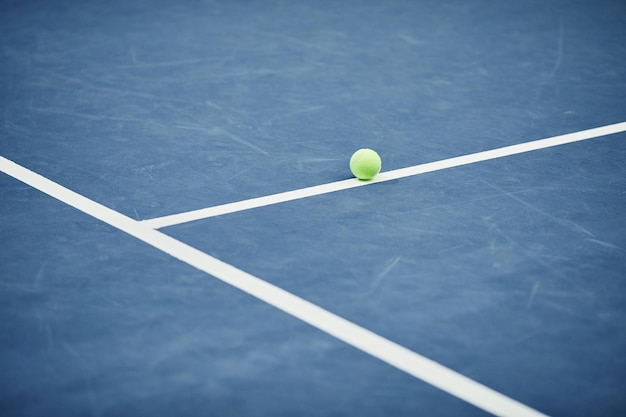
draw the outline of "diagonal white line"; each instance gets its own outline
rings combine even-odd
[[[250,209],[319,195],[378,183],[469,164],[523,153],[556,146],[599,137],[626,131],[626,122],[591,129],[552,137],[470,154],[381,173],[373,181],[360,181],[354,178],[280,193],[191,211],[150,219],[142,221],[145,225],[157,229],[193,221]]]
[[[163,233],[72,191],[5,158],[0,156],[0,171],[37,189],[156,248],[245,292],[321,330],[334,337],[446,392],[497,416],[512,417],[540,417],[545,415],[515,400],[364,328],[265,281],[217,259]]]

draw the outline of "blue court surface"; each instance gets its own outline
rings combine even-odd
[[[2,0],[0,12],[0,416],[360,416],[626,416],[626,2],[619,0],[364,0],[328,1]],[[360,148],[374,148],[384,160],[382,173],[370,183],[354,179],[347,166],[351,153]]]

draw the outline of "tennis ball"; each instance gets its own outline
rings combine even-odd
[[[361,180],[371,180],[380,172],[382,163],[379,155],[373,150],[364,148],[356,151],[352,156],[350,160],[350,169],[354,176]]]

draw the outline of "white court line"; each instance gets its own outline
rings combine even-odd
[[[626,122],[581,131],[523,143],[447,159],[380,173],[373,181],[360,181],[354,178],[310,187],[221,205],[165,216],[142,221],[147,226],[157,229],[193,221],[250,209],[319,195],[411,176],[508,156],[599,137],[626,131]]]
[[[0,156],[0,171],[37,189],[156,248],[249,294],[363,351],[399,369],[473,405],[497,416],[510,417],[541,417],[546,415],[425,357],[267,282],[213,257],[146,225],[72,191],[5,158]]]

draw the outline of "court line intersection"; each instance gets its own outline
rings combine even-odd
[[[563,144],[626,131],[626,122],[602,127],[453,158],[382,173],[376,181],[362,182],[355,180],[347,180],[215,207],[176,218],[177,222],[171,223],[172,216],[144,221],[137,221],[58,184],[0,155],[0,171],[28,185],[156,248],[317,328],[358,349],[479,408],[498,416],[540,417],[544,414],[461,374],[284,290],[167,235],[156,229],[172,224],[193,220],[199,214],[203,218],[361,186],[501,157]]]

